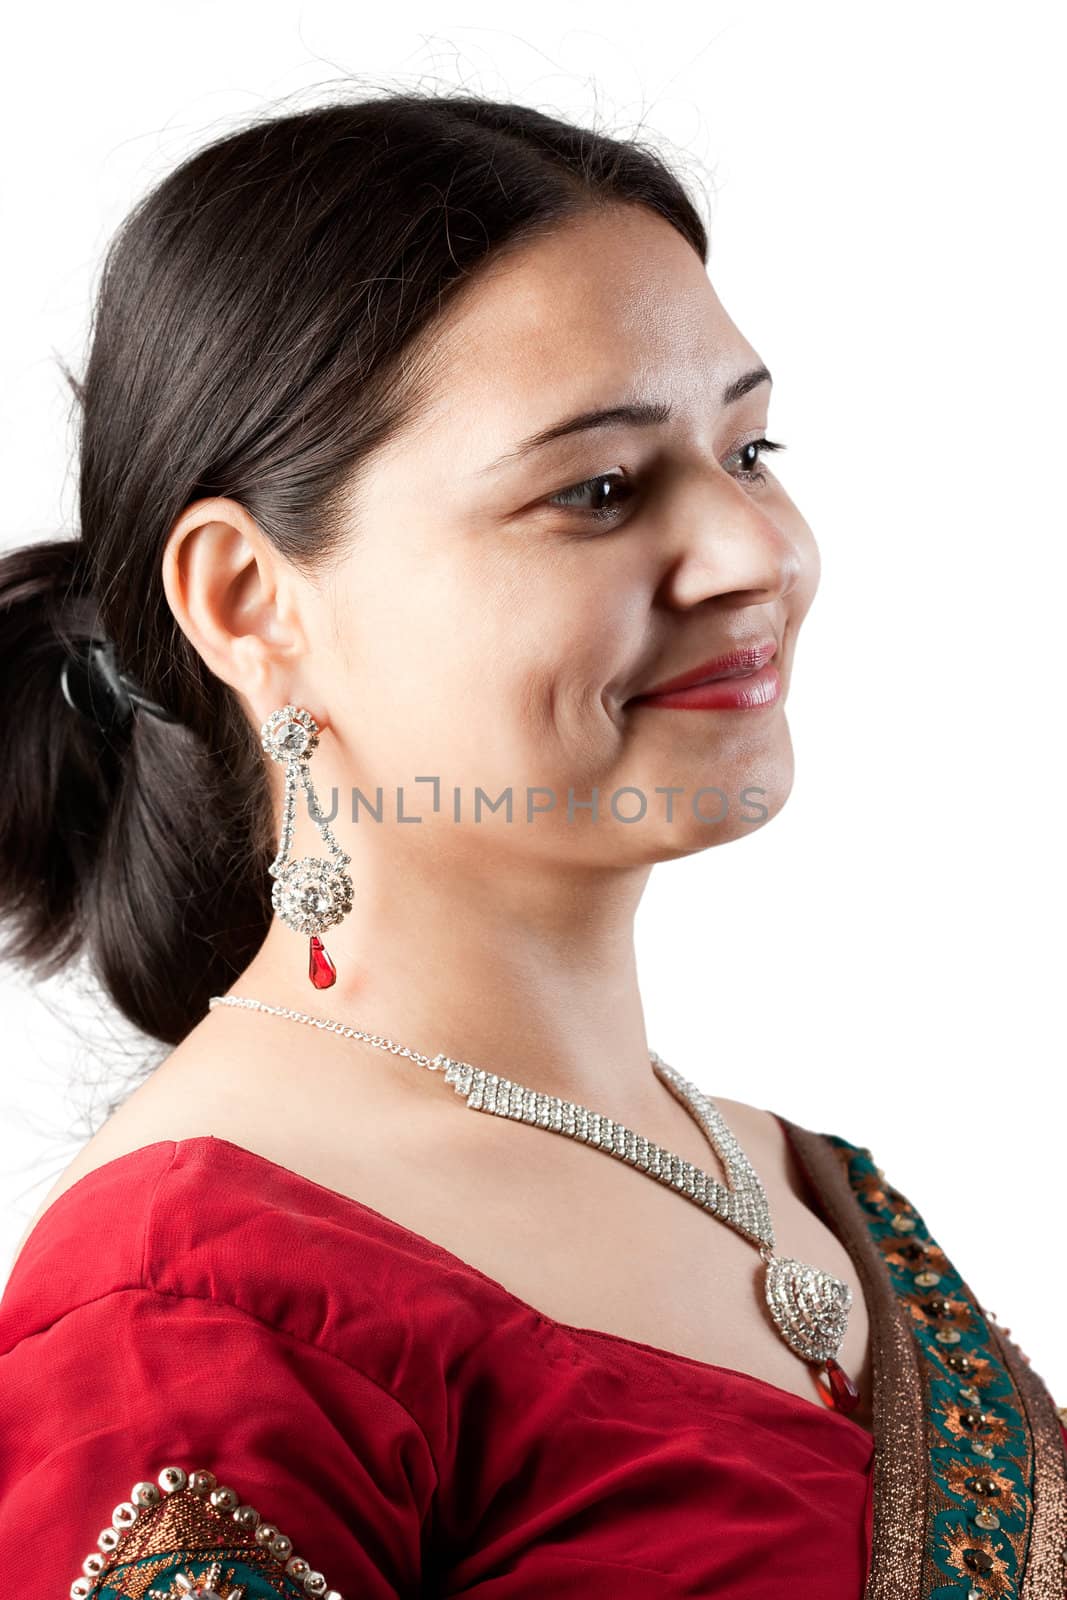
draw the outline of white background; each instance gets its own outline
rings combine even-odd
[[[984,1305],[1006,1323],[1062,1404],[1067,1402],[1062,1276],[1064,1127],[1062,996],[1063,600],[1065,592],[1062,195],[1064,43],[1054,5],[825,3],[579,4],[354,7],[351,3],[98,4],[20,8],[3,101],[0,544],[5,547],[74,526],[69,394],[56,356],[81,369],[91,293],[105,242],[141,191],[234,117],[353,73],[384,86],[450,86],[524,101],[624,134],[641,122],[705,192],[712,237],[710,275],[728,311],[776,375],[769,433],[790,447],[774,464],[820,541],[824,576],[799,644],[788,709],[798,758],[794,794],[778,819],[731,848],[659,867],[638,915],[639,960],[651,1044],[701,1085],[865,1145],[917,1208]],[[110,1086],[152,1052],[71,981],[36,989],[1,968],[0,1275],[30,1214],[104,1111]]]

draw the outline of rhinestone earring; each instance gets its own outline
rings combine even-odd
[[[274,880],[271,903],[283,922],[296,932],[309,935],[309,979],[316,988],[329,988],[336,980],[336,968],[319,936],[352,909],[353,881],[344,870],[352,858],[340,849],[320,808],[309,769],[309,760],[319,741],[318,724],[307,710],[289,704],[273,712],[261,727],[262,746],[274,759],[286,765],[286,781],[281,840],[278,854],[268,869]],[[306,791],[309,814],[328,846],[332,860],[313,857],[290,859],[298,781]]]

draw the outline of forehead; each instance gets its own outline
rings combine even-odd
[[[707,412],[707,397],[744,366],[760,360],[726,313],[695,250],[669,223],[641,205],[616,205],[580,214],[490,263],[449,311],[438,335],[434,377],[420,412],[421,424],[439,439],[451,434],[455,465],[483,462],[521,437],[571,411],[638,397],[665,399],[684,409],[690,400]]]

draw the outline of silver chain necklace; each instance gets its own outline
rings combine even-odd
[[[576,1139],[613,1156],[680,1193],[758,1246],[765,1268],[765,1298],[779,1334],[798,1356],[827,1370],[832,1405],[843,1412],[854,1409],[861,1396],[836,1359],[845,1336],[853,1292],[847,1283],[811,1265],[775,1255],[773,1230],[763,1184],[712,1099],[650,1050],[652,1070],[694,1119],[723,1164],[729,1182],[725,1186],[707,1172],[612,1119],[578,1103],[544,1093],[440,1053],[431,1058],[387,1038],[349,1025],[241,996],[211,996],[208,1008],[227,1004],[289,1019],[388,1051],[441,1074],[470,1109],[519,1120]]]

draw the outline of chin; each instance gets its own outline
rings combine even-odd
[[[753,748],[741,754],[733,751],[728,761],[704,755],[699,762],[679,763],[676,777],[665,778],[660,760],[656,761],[656,773],[630,780],[648,797],[647,815],[628,829],[646,846],[654,840],[654,859],[671,859],[744,837],[759,830],[783,809],[793,787],[794,765],[792,744],[787,735],[771,748]],[[656,791],[669,785],[683,792],[670,797]],[[669,797],[674,808],[669,821],[667,810]],[[609,794],[613,786],[607,782],[601,793]]]

